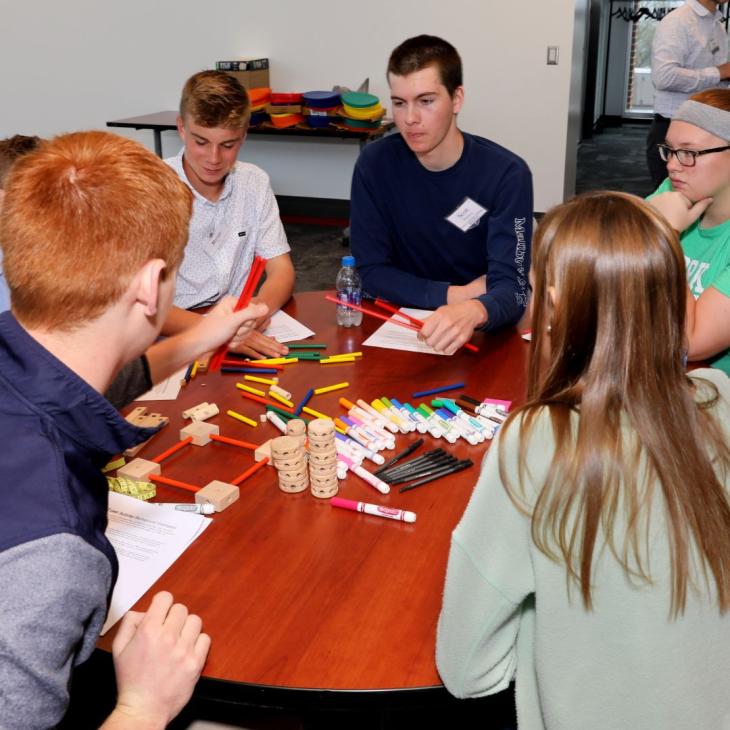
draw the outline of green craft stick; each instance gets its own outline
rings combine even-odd
[[[270,410],[274,412],[283,418],[287,421],[296,417],[291,413],[272,405],[266,405],[266,410]]]
[[[320,343],[287,343],[286,346],[290,349],[326,349],[328,345]]]

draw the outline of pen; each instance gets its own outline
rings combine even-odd
[[[437,471],[429,476],[424,477],[406,486],[400,488],[398,492],[404,492],[445,476],[458,472],[473,465],[472,461],[467,459],[456,464]]]
[[[333,497],[330,501],[332,506],[390,519],[412,523],[416,521],[416,515],[414,512],[391,508],[373,504],[345,499],[337,497]]]
[[[188,512],[207,515],[215,513],[215,506],[209,503],[202,504],[184,503],[179,504],[171,503],[154,503],[156,506],[161,507],[173,508],[178,511]]]
[[[404,450],[393,457],[377,470],[374,472],[377,476],[391,467],[395,464],[408,456],[421,446],[425,442],[421,437]]]

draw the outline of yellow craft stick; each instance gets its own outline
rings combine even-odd
[[[334,420],[329,416],[327,415],[305,406],[302,410],[308,414],[316,418],[321,418],[329,420]]]
[[[265,397],[265,392],[256,388],[246,385],[242,383],[236,383],[236,387],[239,389],[261,397]]]
[[[358,352],[337,354],[329,355],[327,359],[355,358],[359,358],[362,357],[362,352]]]
[[[255,361],[258,364],[263,364],[276,365],[287,364],[291,363],[298,362],[298,358],[295,357],[289,358],[282,357],[280,358],[260,359]]]
[[[197,359],[193,364],[192,371],[191,369],[190,377],[191,379],[195,378],[198,370],[199,365]]]
[[[332,358],[320,359],[319,362],[321,365],[326,364],[342,364],[351,362],[355,362],[355,357],[345,357],[343,356],[339,358]]]
[[[290,408],[294,408],[294,403],[280,395],[274,391],[270,390],[268,396],[278,401],[284,405]]]
[[[244,379],[249,381],[261,383],[269,385],[274,385],[278,383],[278,378],[274,378],[270,379],[247,374],[244,375]]]
[[[343,382],[324,387],[321,387],[314,390],[314,394],[317,395],[322,394],[341,389],[349,387],[349,382]]]
[[[250,426],[255,427],[258,425],[255,421],[247,417],[232,410],[226,410],[226,414]]]

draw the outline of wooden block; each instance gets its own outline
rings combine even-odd
[[[198,446],[202,446],[211,442],[210,434],[219,435],[219,426],[215,424],[211,424],[203,421],[194,421],[187,426],[180,430],[180,441],[190,436],[194,437],[193,438],[192,444]]]
[[[157,475],[161,474],[161,465],[155,462],[140,458],[136,458],[117,470],[117,477],[124,477],[131,480],[145,482],[149,482],[149,475]]]
[[[219,414],[219,409],[217,405],[203,402],[182,412],[183,418],[189,418],[193,421],[204,421],[214,416]]]
[[[258,462],[265,458],[269,459],[268,465],[273,466],[272,462],[271,449],[270,445],[272,440],[270,439],[260,445],[255,451],[254,456],[255,461]]]
[[[199,504],[212,504],[217,512],[221,512],[233,503],[239,499],[240,492],[239,487],[234,485],[217,480],[214,480],[195,493],[195,502]]]
[[[166,426],[169,422],[169,418],[158,413],[149,413],[145,407],[141,406],[132,410],[125,418],[129,422],[138,427],[153,427]],[[149,439],[136,446],[128,448],[124,452],[124,456],[130,459],[135,457],[136,455],[149,441]]]

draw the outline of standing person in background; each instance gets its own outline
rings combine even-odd
[[[193,193],[193,213],[185,256],[179,270],[175,303],[163,330],[163,334],[175,334],[193,325],[201,315],[188,310],[212,304],[226,294],[238,297],[242,289],[256,254],[266,259],[265,280],[252,302],[265,304],[270,314],[260,319],[256,328],[236,350],[254,357],[279,356],[289,352],[286,346],[263,334],[271,315],[289,300],[294,288],[295,273],[275,197],[266,173],[254,165],[238,161],[237,156],[245,139],[250,115],[250,102],[246,91],[236,79],[222,71],[202,71],[188,79],[182,91],[177,128],[184,145],[178,155],[166,160]]]
[[[498,693],[516,677],[518,727],[522,730],[678,730],[725,727],[730,717],[730,395],[730,379],[715,368],[684,372],[686,285],[683,255],[674,230],[647,203],[627,194],[600,192],[578,197],[550,211],[540,225],[534,242],[532,329],[527,401],[511,415],[485,457],[482,471],[465,513],[453,533],[437,640],[437,666],[447,689],[460,698]]]
[[[678,107],[693,94],[704,89],[717,86],[723,81],[730,79],[730,64],[728,60],[728,39],[724,24],[724,16],[718,8],[729,0],[687,0],[684,5],[665,16],[657,27],[652,46],[652,79],[655,89],[654,116],[647,139],[647,162],[655,189],[667,177],[666,164],[659,156],[657,145],[664,143],[670,121]]]
[[[399,132],[367,146],[359,157],[353,176],[351,198],[351,245],[366,292],[397,304],[437,310],[426,319],[420,334],[434,349],[451,355],[479,329],[491,330],[517,323],[527,306],[533,207],[531,172],[523,159],[492,141],[460,131],[456,121],[464,100],[461,59],[456,49],[442,38],[424,35],[406,40],[392,52],[387,68],[394,118]]]

